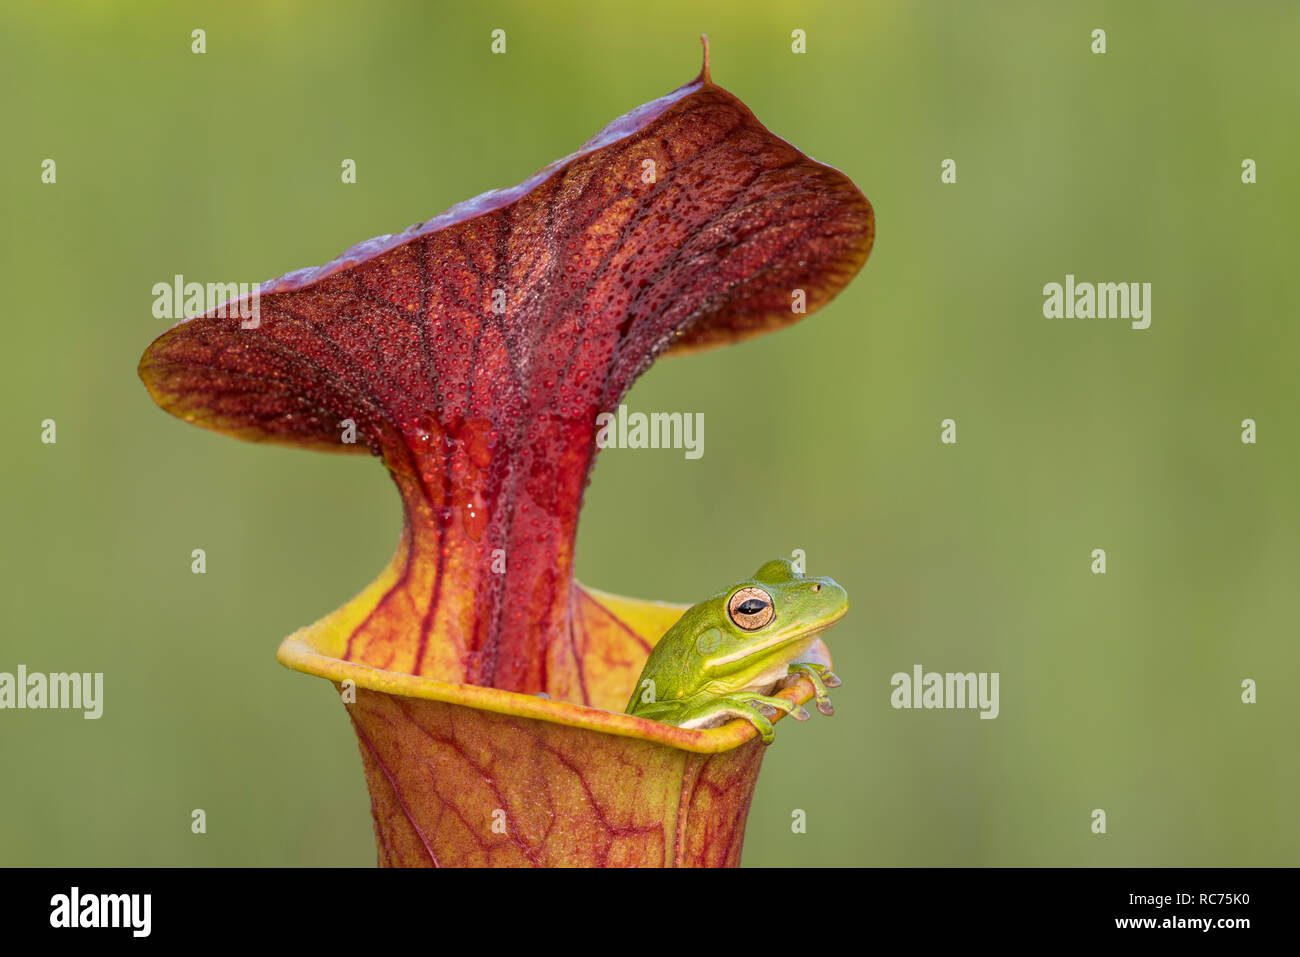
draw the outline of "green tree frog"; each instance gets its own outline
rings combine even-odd
[[[826,689],[840,686],[841,681],[821,664],[802,660],[816,638],[846,614],[849,601],[845,589],[832,579],[805,577],[785,558],[764,563],[751,580],[737,583],[689,608],[653,647],[625,713],[685,728],[711,728],[739,716],[756,726],[764,743],[773,741],[774,729],[769,717],[779,710],[801,721],[809,718],[806,710],[774,695],[776,691],[806,676],[815,688],[817,708],[825,716],[834,713]]]

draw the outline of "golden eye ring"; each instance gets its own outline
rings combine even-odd
[[[728,614],[732,622],[745,631],[754,631],[762,628],[771,623],[775,616],[774,604],[770,595],[763,589],[756,586],[745,586],[732,595],[728,603]]]

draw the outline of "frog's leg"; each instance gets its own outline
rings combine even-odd
[[[784,699],[745,692],[738,692],[715,696],[691,714],[691,724],[704,723],[711,719],[729,715],[749,721],[759,732],[764,744],[770,744],[774,739],[774,730],[771,720],[759,709],[765,707],[784,712],[799,720],[806,720],[808,716],[804,709]]]
[[[834,708],[828,697],[827,688],[837,688],[843,683],[836,675],[825,666],[817,663],[809,662],[792,662],[789,667],[791,676],[797,680],[800,677],[807,677],[814,686],[816,705],[819,712],[824,715],[829,716],[834,714]]]

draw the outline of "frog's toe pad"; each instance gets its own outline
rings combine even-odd
[[[790,712],[790,716],[797,721],[806,721],[810,719],[809,712],[804,708],[800,706]]]
[[[842,686],[842,680],[830,670],[826,670],[821,675],[824,686],[831,688],[836,688]]]
[[[834,706],[828,698],[818,699],[816,703],[817,710],[824,716],[832,716],[835,712]]]

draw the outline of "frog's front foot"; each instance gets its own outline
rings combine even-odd
[[[751,697],[749,700],[767,717],[771,718],[779,712],[785,713],[794,720],[802,722],[809,720],[810,716],[807,710],[801,706],[792,704],[787,709],[785,699],[775,699],[781,704],[775,705],[767,703],[767,699]]]
[[[780,711],[798,720],[807,720],[808,714],[803,708],[782,698],[746,692],[717,695],[709,704],[694,715],[696,719],[703,718],[733,716],[749,721],[757,729],[764,744],[770,744],[774,739],[774,727],[768,715]]]
[[[811,662],[796,662],[789,665],[791,677],[796,680],[800,677],[807,677],[814,687],[817,711],[826,716],[834,715],[834,707],[829,698],[827,688],[841,687],[842,681],[824,665]]]

